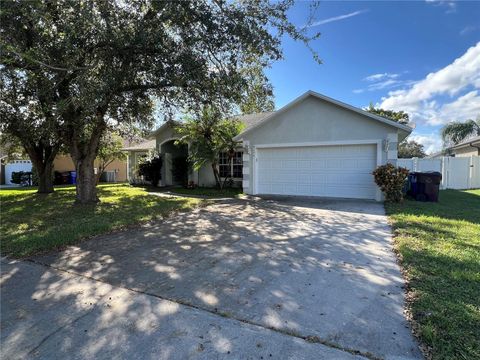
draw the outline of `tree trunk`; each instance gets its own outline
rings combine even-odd
[[[37,173],[39,182],[38,189],[37,193],[50,193],[54,192],[52,173],[53,169],[53,163],[59,148],[59,144],[53,145],[49,145],[45,146],[41,144],[34,144],[30,143],[28,144],[24,144],[25,151],[26,151]]]
[[[94,171],[94,159],[90,159],[76,160],[77,181],[76,188],[76,203],[83,204],[91,204],[99,202],[97,195],[96,185],[97,181]]]
[[[38,193],[50,193],[54,192],[53,180],[52,175],[53,166],[53,162],[49,161],[46,165],[45,163],[42,169],[37,166],[35,166],[37,171],[38,179]]]
[[[214,162],[211,163],[213,164],[211,164],[214,175],[215,180],[216,182],[216,186],[220,189],[222,189],[222,184],[220,179],[219,172],[217,166],[218,165]]]

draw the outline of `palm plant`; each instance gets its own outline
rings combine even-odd
[[[452,122],[448,124],[443,128],[441,133],[444,143],[450,145],[454,145],[473,136],[480,136],[480,116],[475,120],[468,120],[465,122]]]

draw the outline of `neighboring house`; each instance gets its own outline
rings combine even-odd
[[[246,125],[245,130],[235,138],[239,143],[239,148],[235,156],[233,164],[226,164],[226,154],[220,154],[219,169],[222,175],[232,171],[235,182],[241,182],[245,193],[253,194],[293,195],[372,199],[381,200],[381,192],[374,182],[372,172],[377,166],[390,162],[396,162],[398,143],[411,134],[412,128],[319,94],[313,91],[309,91],[275,112],[239,116],[236,118]],[[172,185],[171,170],[171,161],[174,157],[187,155],[189,149],[175,145],[178,136],[174,131],[175,122],[170,121],[164,124],[152,134],[156,141],[156,150],[165,158],[162,170],[162,185]],[[214,186],[215,182],[210,164],[188,175],[190,180],[201,186]]]
[[[13,173],[22,171],[23,172],[32,172],[32,162],[28,159],[18,159],[7,161],[3,165],[3,158],[2,160],[2,176],[4,181],[5,182],[1,184],[10,185],[18,185],[11,182]]]
[[[156,140],[148,140],[139,143],[135,145],[131,145],[123,148],[122,150],[127,152],[127,180],[131,183],[143,183],[144,181],[138,174],[138,167],[141,162],[154,153],[156,146]]]
[[[463,157],[480,156],[480,136],[475,136],[463,141],[456,145],[452,146],[448,148],[443,151],[429,155],[428,158],[440,158],[444,156]]]
[[[124,160],[113,160],[106,168],[102,176],[100,181],[105,182],[127,182],[127,162]],[[57,155],[54,161],[54,171],[62,173],[68,172],[75,171],[75,166],[72,159],[70,155],[66,154]],[[94,163],[95,171],[98,171],[99,161],[96,159]]]

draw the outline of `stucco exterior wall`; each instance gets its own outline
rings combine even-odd
[[[115,160],[106,167],[105,171],[116,171],[116,182],[123,182],[127,181],[127,161],[119,160]],[[71,159],[70,155],[58,155],[54,161],[54,170],[60,172],[75,171],[75,166],[72,159]],[[95,160],[94,166],[98,168],[99,161]]]
[[[456,149],[452,150],[455,155],[455,157],[463,157],[478,156],[478,151],[476,148],[470,147],[463,147],[465,148]],[[479,147],[480,145],[480,144],[478,145]]]
[[[244,192],[253,194],[253,183],[255,156],[255,149],[257,145],[331,142],[346,141],[376,141],[380,144],[381,156],[379,163],[383,164],[387,162],[395,163],[397,158],[398,132],[396,128],[348,110],[326,101],[311,96],[271,119],[243,136],[244,147],[248,149],[248,153],[244,154],[244,179],[243,184]]]
[[[206,187],[212,187],[216,185],[214,176],[211,167],[210,163],[204,166],[198,171],[192,171],[189,175],[189,181],[192,181],[199,186]],[[179,135],[175,131],[172,126],[166,125],[161,131],[157,132],[155,136],[156,142],[156,147],[161,154],[164,151],[168,151],[169,144],[166,143],[173,139],[178,139]],[[164,144],[167,146],[162,146]],[[165,174],[162,175],[165,176]]]

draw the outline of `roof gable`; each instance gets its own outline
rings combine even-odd
[[[356,113],[368,118],[396,128],[404,132],[408,135],[413,129],[409,126],[401,124],[392,120],[373,114],[366,111],[320,94],[310,90],[275,112],[271,113],[260,121],[245,130],[234,138],[236,140],[241,140],[244,135],[253,131],[267,122],[273,119],[278,115],[290,109],[304,100],[309,97],[313,97],[335,105],[339,107]]]

